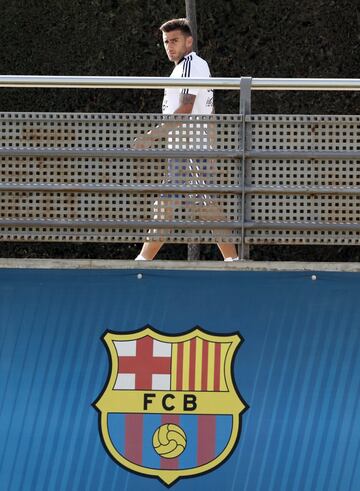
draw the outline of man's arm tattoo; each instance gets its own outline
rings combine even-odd
[[[180,96],[180,103],[183,104],[193,104],[195,100],[196,96],[196,95],[191,94],[187,94],[181,93]]]

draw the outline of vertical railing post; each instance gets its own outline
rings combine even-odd
[[[193,51],[198,52],[197,33],[197,25],[196,4],[196,0],[185,0],[186,14],[187,18],[190,22],[192,32],[193,42]],[[188,252],[187,257],[188,261],[198,261],[200,258],[200,244],[193,244],[189,243],[187,247]]]
[[[245,244],[245,229],[246,209],[247,205],[245,192],[246,180],[248,174],[247,169],[246,151],[251,149],[251,125],[248,125],[246,121],[246,116],[251,114],[251,93],[252,77],[242,77],[240,83],[240,114],[242,115],[241,138],[242,143],[239,147],[241,151],[241,162],[240,185],[242,190],[241,197],[241,242],[240,259],[242,260],[249,259],[249,246]]]

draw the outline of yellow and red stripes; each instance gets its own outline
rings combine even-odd
[[[187,341],[173,344],[171,374],[171,390],[212,391],[228,391],[225,380],[225,358],[231,343],[210,342],[197,337]]]

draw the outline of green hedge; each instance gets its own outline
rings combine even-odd
[[[158,27],[165,19],[185,15],[185,2],[181,0],[15,0],[9,1],[1,0],[0,33],[0,74],[77,75],[105,75],[166,76],[173,69],[164,54]],[[359,48],[359,0],[243,0],[239,1],[197,0],[199,51],[209,62],[214,76],[293,77],[358,77],[360,65]],[[0,93],[0,110],[159,112],[161,100],[161,91],[68,90],[2,89]],[[312,93],[255,93],[253,110],[257,112],[334,113],[356,113],[360,97],[355,94],[330,93],[321,95]],[[238,93],[218,92],[216,99],[217,112],[236,112],[238,108]]]

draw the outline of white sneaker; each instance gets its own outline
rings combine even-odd
[[[135,258],[135,261],[146,261],[147,259],[140,254]]]
[[[228,257],[224,259],[224,262],[228,262],[239,261],[239,257],[231,258],[233,257]]]

